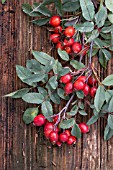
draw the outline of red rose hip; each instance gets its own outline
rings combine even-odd
[[[71,94],[73,91],[73,84],[74,83],[70,82],[66,84],[64,88],[64,89],[66,93],[67,94]]]
[[[64,46],[72,46],[74,42],[74,39],[72,38],[68,39],[70,40],[65,39],[64,42]]]
[[[86,76],[80,76],[77,80],[85,82],[86,80]]]
[[[58,115],[54,117],[53,118],[53,123],[56,123],[59,117]]]
[[[52,143],[56,143],[58,140],[58,132],[54,131],[51,131],[49,135],[49,138]]]
[[[59,39],[60,39],[60,35],[58,34],[51,34],[50,36],[50,40],[54,43],[58,43]]]
[[[72,79],[71,73],[70,75],[69,73],[65,75],[60,78],[60,82],[65,84],[70,82]]]
[[[59,138],[60,141],[62,142],[66,142],[68,139],[68,135],[64,132],[65,133],[60,133]]]
[[[71,26],[70,26],[66,28],[64,32],[65,36],[68,37],[72,37],[75,33],[75,29]]]
[[[57,143],[57,146],[61,147],[62,145],[63,144],[59,141],[57,141],[56,145]]]
[[[55,16],[51,17],[49,22],[51,26],[52,25],[54,27],[56,27],[60,25],[60,17],[58,16]]]
[[[70,130],[66,129],[65,132],[68,136],[68,137],[72,135],[71,134]]]
[[[77,90],[83,90],[85,87],[85,83],[82,81],[77,80],[77,81],[74,82],[74,89]]]
[[[89,132],[89,128],[88,125],[84,124],[86,123],[81,123],[80,122],[79,127],[82,133],[86,133]]]
[[[93,97],[94,97],[96,93],[97,87],[93,86],[95,87],[91,87],[90,92],[90,96]]]
[[[49,138],[49,135],[52,130],[53,132],[54,126],[55,125],[51,122],[46,124],[45,123],[44,130],[44,134],[47,139]]]
[[[79,42],[75,42],[72,46],[72,49],[74,53],[78,53],[82,50],[82,46]]]
[[[88,84],[92,86],[96,85],[97,81],[93,76],[90,76],[88,79]]]
[[[62,31],[62,27],[60,25],[56,27],[55,26],[54,31],[56,33],[61,33]]]
[[[57,50],[59,47],[62,51],[63,49],[63,47],[61,42],[58,42],[56,45]]]
[[[83,90],[84,95],[87,96],[89,94],[90,90],[90,89],[89,85],[85,84],[85,86]]]
[[[69,48],[68,46],[63,49],[69,54],[73,51],[72,50],[70,46]]]
[[[45,122],[45,118],[43,114],[39,114],[39,115],[35,117],[33,121],[34,125],[38,126],[42,126]]]
[[[67,141],[67,144],[70,145],[75,144],[76,140],[76,137],[72,136],[70,136]]]

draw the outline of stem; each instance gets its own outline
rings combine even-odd
[[[103,85],[102,84],[99,79],[96,72],[95,71],[93,66],[91,65],[92,70],[95,76],[95,77],[97,80],[99,84],[99,85]]]
[[[82,51],[84,48],[84,32],[82,35]],[[80,62],[81,62],[83,58],[83,52],[80,57],[79,63]]]
[[[91,64],[92,60],[92,52],[93,44],[94,42],[92,40],[90,48],[90,55],[89,64]]]
[[[70,104],[73,99],[75,94],[73,94],[69,100],[66,105],[57,115],[59,115],[59,117],[57,121],[54,126],[58,126],[57,125],[60,121],[60,117],[63,111],[64,111],[64,113],[62,119],[65,119],[66,112]]]
[[[54,125],[54,130],[58,124],[59,123],[61,118],[60,119],[61,115],[64,111],[63,117],[62,118],[65,119],[66,112],[70,104],[73,99],[75,94],[73,94],[69,100],[64,108],[62,108],[62,110],[57,114],[47,117],[48,118],[52,118],[58,116],[59,116],[55,124]]]

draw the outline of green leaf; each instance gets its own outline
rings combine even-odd
[[[113,84],[113,74],[112,74],[108,76],[101,82],[106,86],[112,86]]]
[[[91,117],[87,123],[87,125],[89,125],[93,124],[98,120],[99,116],[97,115],[96,117],[95,115]]]
[[[96,117],[97,115],[98,117],[99,113],[94,107],[93,112]]]
[[[61,0],[56,0],[58,1],[54,0],[54,3],[57,10],[57,12],[61,17],[62,15],[62,5]]]
[[[80,109],[84,109],[84,103],[80,102],[79,101],[79,105],[78,103]]]
[[[95,12],[94,10],[94,6],[92,2],[90,1],[92,0],[80,0],[80,5],[82,10],[82,14],[85,19],[89,21],[93,20]]]
[[[83,91],[76,91],[76,94],[79,99],[83,99],[84,97],[84,95]]]
[[[68,112],[69,115],[74,116],[77,114],[78,110],[78,106],[76,105],[74,105],[72,109],[71,108],[70,112]]]
[[[102,66],[102,67],[106,68],[107,62],[107,61],[104,54],[103,54],[102,50],[99,50],[99,61]]]
[[[56,104],[60,104],[60,99],[59,95],[58,95],[56,90],[52,91],[54,92],[50,91],[49,90],[49,94],[51,101],[52,99],[52,102]]]
[[[27,60],[26,66],[28,70],[29,69],[31,72],[36,73],[42,70],[41,67],[40,63],[34,59],[30,59],[32,60]]]
[[[51,18],[39,18],[41,19],[33,20],[32,19],[32,23],[39,26],[42,26],[48,23],[50,19]]]
[[[62,67],[61,63],[57,60],[56,59],[53,67],[53,70],[54,74],[59,74],[59,72],[61,72],[63,68]]]
[[[34,82],[39,82],[43,80],[45,77],[45,73],[41,72],[40,72],[36,74],[33,74],[24,79],[24,81],[29,83],[30,84],[34,83],[32,82],[36,83]]]
[[[94,100],[94,105],[97,111],[99,112],[101,110],[103,103],[104,105],[105,97],[105,90],[103,86],[101,85],[100,85],[97,90],[96,93]]]
[[[75,124],[75,119],[73,118],[69,118],[71,119],[61,121],[59,125],[60,128],[63,129],[67,129],[71,127]]]
[[[92,22],[85,22],[82,24],[76,24],[74,25],[75,29],[81,32],[91,32],[94,28],[94,23]]]
[[[6,1],[7,0],[2,0],[2,4],[4,4]]]
[[[111,14],[108,14],[108,18],[111,23],[113,24],[113,13],[109,13]]]
[[[113,112],[113,97],[112,97],[109,102],[108,112],[109,110],[109,112]]]
[[[59,48],[58,49],[58,53],[61,58],[66,61],[70,60],[69,59],[69,56],[67,52],[62,50]]]
[[[113,115],[109,114],[108,119],[108,125],[112,130],[113,128]]]
[[[104,140],[108,140],[109,139],[113,136],[113,130],[107,125],[104,132]]]
[[[23,121],[26,123],[24,124],[28,124],[32,122],[37,115],[38,113],[38,108],[29,108],[24,112],[23,117]]]
[[[99,31],[97,30],[93,30],[91,35],[90,36],[87,41],[87,43],[92,41],[96,39],[99,35]]]
[[[110,52],[105,49],[102,49],[102,51],[107,61],[111,59],[112,56]]]
[[[18,90],[14,92],[8,94],[3,97],[5,97],[18,98],[20,98],[27,93],[28,93],[30,89],[28,88],[25,88]]]
[[[112,13],[113,11],[113,1],[111,0],[105,0],[105,4],[108,10],[109,9]]]
[[[88,114],[83,110],[79,110],[80,115],[83,115],[84,116]]]
[[[60,77],[70,72],[70,68],[63,68],[61,69],[63,70],[59,71],[59,75]]]
[[[16,71],[17,75],[21,80],[23,82],[27,84],[32,86],[36,86],[36,84],[32,83],[31,83],[24,79],[29,78],[27,77],[32,75],[29,69],[26,68],[22,66],[18,65],[16,65]]]
[[[25,102],[29,103],[38,104],[42,103],[44,100],[43,94],[42,96],[40,93],[38,93],[32,92],[34,93],[29,93],[25,94],[22,98]]]
[[[112,96],[113,96],[113,90],[107,90],[108,93]]]
[[[34,10],[32,9],[31,5],[26,3],[25,4],[22,4],[22,9],[24,13],[26,13],[27,15],[29,15],[29,16],[33,16],[34,18],[35,16],[41,16],[42,14],[38,13],[38,12],[32,12]],[[32,13],[31,12],[32,12]]]
[[[108,113],[108,108],[109,106],[108,105],[110,104],[106,103],[102,106],[101,112],[100,110],[99,116],[101,116],[103,114]]]
[[[101,32],[106,34],[107,33],[111,32],[113,29],[113,25],[112,25],[108,27],[103,27],[101,30]]]
[[[105,44],[104,41],[98,38],[97,37],[94,41],[94,42],[99,48],[103,48],[101,47],[106,46],[106,42]]]
[[[71,60],[70,62],[70,66],[71,65],[76,69],[78,70],[86,67],[85,66],[83,63],[79,62],[76,60]]]
[[[55,61],[53,57],[52,56],[50,61],[48,61],[48,62],[43,68],[44,72],[47,73],[51,71],[53,69]]]
[[[63,89],[59,88],[57,88],[57,92],[60,98],[65,99],[63,100],[68,100],[69,98],[69,96],[65,96],[65,91]]]
[[[44,5],[48,5],[54,2],[54,0],[43,0],[42,4]]]
[[[107,91],[105,93],[105,99],[107,103],[110,101],[111,97],[110,93]]]
[[[78,125],[75,123],[71,131],[71,134],[76,137],[79,138],[81,138],[81,131]]]
[[[36,2],[34,4],[35,8],[32,10],[31,15],[33,11],[34,12],[38,12],[45,16],[51,17],[52,15],[48,8],[47,8],[42,4],[40,4]]]
[[[47,92],[44,88],[40,87],[38,87],[38,90],[41,95],[45,97],[43,98],[47,97],[48,93]]]
[[[111,39],[110,37],[111,41],[111,45],[110,43],[111,47],[110,45],[109,50],[113,51],[113,31],[111,31]]]
[[[41,108],[42,112],[46,118],[50,121],[52,121],[52,119],[53,118],[49,117],[53,115],[53,109],[51,103],[49,101],[45,101],[44,103],[43,101]]]
[[[65,3],[63,3],[62,8],[63,11],[70,12],[74,12],[80,8],[80,5],[78,0],[74,1],[76,2],[71,1],[73,2],[68,1]]]
[[[41,64],[45,65],[50,61],[52,57],[45,53],[44,52],[32,51],[33,56],[37,59],[35,60],[38,60]]]
[[[98,27],[99,28],[103,26],[107,17],[107,11],[106,7],[105,7],[102,5],[101,4],[99,11],[96,13],[95,18],[96,23]]]
[[[49,79],[49,83],[53,89],[56,89],[58,85],[57,78],[57,76],[53,76]]]

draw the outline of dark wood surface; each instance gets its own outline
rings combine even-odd
[[[0,164],[0,170],[113,170],[113,138],[106,143],[103,139],[103,130],[105,126],[106,122],[104,119],[101,119],[95,124],[90,127],[90,133],[84,135],[82,139],[78,140],[76,147],[69,147],[65,145],[61,148],[51,147],[50,143],[44,139],[42,129],[35,128],[32,124],[28,126],[25,125],[22,120],[23,111],[27,108],[27,104],[19,100],[15,100],[8,98],[0,98]],[[7,4],[3,5],[2,6],[0,2],[0,71],[0,96],[16,90],[24,86],[16,76],[15,67],[16,63],[17,64],[25,66],[26,60],[32,58],[31,51],[32,49],[39,50],[43,49],[47,52],[51,47],[49,43],[48,44],[49,34],[45,28],[41,28],[34,26],[30,23],[30,18],[23,13],[21,9],[21,4],[27,2],[32,4],[34,0],[7,0]],[[113,60],[109,62],[108,71],[98,68],[103,73],[100,73],[102,77],[113,72]],[[85,122],[88,120],[85,118],[78,117],[79,120]],[[54,107],[55,113],[59,111],[58,110],[56,104]],[[89,109],[89,118],[92,114]],[[98,60],[94,59],[95,63]],[[54,54],[56,59],[57,56]]]

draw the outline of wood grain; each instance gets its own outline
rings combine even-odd
[[[75,148],[64,145],[62,148],[52,147],[49,142],[44,139],[42,129],[36,128],[32,125],[27,126],[23,123],[22,118],[23,112],[27,107],[28,105],[20,100],[15,100],[7,98],[0,98],[0,106],[1,110],[0,115],[0,170],[113,170],[113,138],[106,143],[103,139],[103,130],[106,124],[105,120],[101,119],[95,124],[90,127],[90,133],[83,136],[77,143]],[[16,63],[17,64],[25,66],[26,60],[32,58],[31,51],[32,49],[37,50],[42,50],[44,46],[44,51],[48,52],[51,46],[48,42],[49,38],[49,33],[45,28],[41,28],[34,26],[30,23],[30,18],[23,13],[21,9],[21,4],[27,2],[32,4],[34,0],[7,0],[4,6],[0,4],[0,71],[1,69],[0,78],[0,96],[1,96],[25,86],[25,85],[20,82],[16,75],[15,68]],[[98,68],[98,69],[103,72],[102,78],[103,77],[113,72],[113,60],[110,60],[108,67],[108,71]],[[82,119],[79,115],[78,118],[81,121],[87,121],[86,118]],[[55,112],[59,111],[56,106],[54,106]],[[90,109],[88,117],[92,115]],[[57,57],[56,53],[52,52],[55,57]],[[96,57],[94,60],[95,64],[97,63]],[[60,105],[59,109],[62,107]],[[87,59],[84,61],[87,62]],[[54,11],[54,9],[50,8]]]

